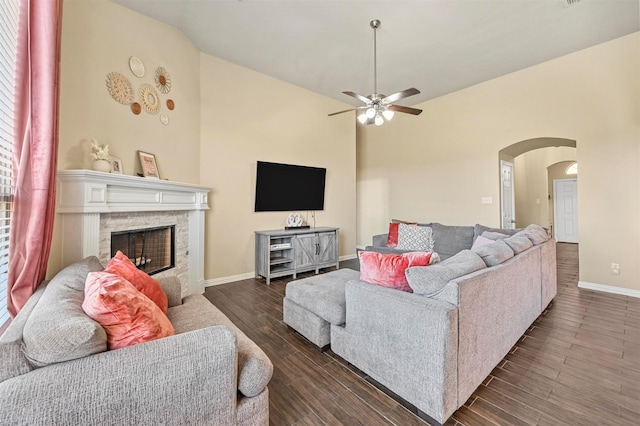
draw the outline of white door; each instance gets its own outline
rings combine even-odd
[[[555,238],[557,242],[578,243],[578,207],[577,184],[577,179],[559,179],[554,181],[553,185],[554,189],[554,218]]]
[[[514,175],[513,171],[514,167],[513,163],[501,160],[500,162],[501,168],[501,227],[507,229],[515,229],[515,202],[514,179]]]

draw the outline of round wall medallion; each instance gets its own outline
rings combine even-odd
[[[169,110],[173,110],[175,106],[174,101],[172,99],[168,99],[166,102],[167,107]]]
[[[131,84],[129,80],[123,75],[117,72],[112,72],[107,75],[106,82],[107,87],[110,94],[116,101],[120,103],[125,105],[129,105],[133,100],[133,89]]]
[[[133,102],[131,105],[131,109],[132,111],[135,115],[139,115],[141,111],[141,105],[137,102]]]
[[[134,75],[140,78],[144,76],[145,74],[145,67],[143,63],[140,58],[133,56],[131,56],[129,60],[129,66],[131,70]]]
[[[171,78],[168,72],[162,67],[158,67],[155,72],[155,80],[156,86],[162,93],[167,94],[171,89]]]
[[[149,84],[144,83],[140,87],[138,93],[139,100],[143,110],[150,114],[154,115],[158,113],[160,105],[158,94],[156,90]]]
[[[161,114],[160,116],[160,120],[163,125],[167,125],[169,123],[169,119],[167,115],[165,114]]]

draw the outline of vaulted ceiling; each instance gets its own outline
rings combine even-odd
[[[353,91],[365,95],[373,92],[373,31],[368,23],[374,18],[382,22],[377,34],[378,90],[382,93],[389,94],[411,87],[419,88],[421,94],[402,100],[401,104],[412,105],[635,32],[640,30],[640,0],[478,0],[294,1],[239,0],[235,1],[174,0],[112,0],[117,3],[179,28],[201,51],[341,101],[357,105],[359,101],[342,94],[341,91]]]

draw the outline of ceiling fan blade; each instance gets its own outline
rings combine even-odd
[[[382,103],[384,103],[388,104],[407,97],[415,95],[420,93],[419,89],[414,88],[411,88],[404,90],[388,96],[382,99]],[[345,93],[347,92],[342,92]]]
[[[345,110],[328,114],[328,116],[332,116],[343,113],[351,111],[355,111],[357,110],[364,109],[367,107],[365,106],[361,106],[363,107],[358,107]]]
[[[348,91],[343,91],[342,93],[355,98],[365,103],[365,104],[369,104],[372,102],[371,99],[368,98],[364,96],[358,94],[354,92]]]
[[[418,115],[422,113],[422,110],[420,109],[398,105],[388,105],[388,109],[399,112],[406,113],[414,115]]]

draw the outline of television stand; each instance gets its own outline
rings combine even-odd
[[[338,233],[339,228],[329,227],[321,227],[311,228],[307,226],[293,229],[260,231],[255,231],[255,278],[264,277],[269,285],[272,278],[291,275],[295,279],[298,273],[315,270],[316,275],[321,268],[334,267],[339,268]]]

